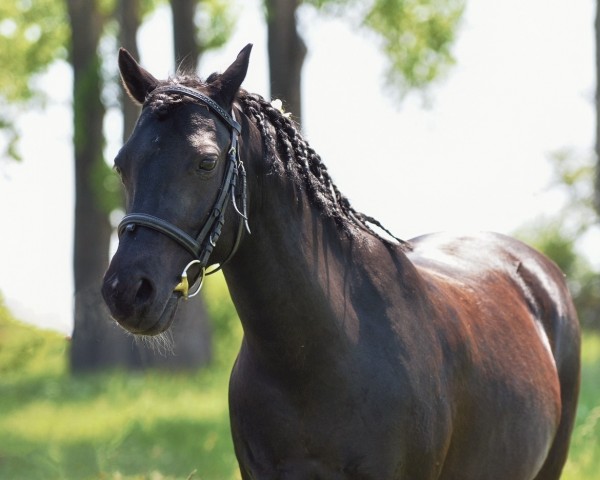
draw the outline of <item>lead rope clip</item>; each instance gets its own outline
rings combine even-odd
[[[187,264],[183,271],[181,275],[181,281],[177,285],[174,290],[176,292],[180,292],[185,300],[186,300],[195,296],[199,293],[203,285],[204,280],[205,276],[205,268],[203,267],[201,268],[200,277],[192,287],[195,290],[190,294],[190,287],[187,272],[190,267],[195,264],[201,264],[200,260],[193,260]]]

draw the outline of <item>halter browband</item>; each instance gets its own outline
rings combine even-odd
[[[149,95],[150,97],[158,93],[178,93],[198,100],[206,105],[224,121],[231,129],[236,131],[238,135],[241,134],[241,125],[234,119],[233,111],[229,113],[216,102],[214,100],[194,89],[180,85],[169,85],[156,88]]]
[[[235,211],[241,216],[235,243],[228,257],[218,267],[206,274],[210,274],[219,270],[233,255],[239,245],[244,225],[248,231],[246,208],[246,187],[245,170],[238,153],[238,137],[241,132],[241,126],[235,119],[233,112],[229,113],[211,98],[194,89],[178,85],[161,86],[152,91],[147,99],[158,93],[178,93],[192,98],[204,104],[224,122],[231,132],[231,138],[227,156],[227,162],[224,177],[211,211],[199,233],[195,238],[169,222],[149,214],[141,213],[133,213],[125,215],[118,227],[119,237],[125,230],[132,231],[138,226],[144,226],[155,230],[171,238],[191,253],[194,258],[193,263],[198,263],[203,271],[202,276],[224,225],[226,209],[231,197]],[[242,212],[237,208],[235,197],[235,191],[240,173],[242,178]],[[187,297],[187,289],[183,296]]]

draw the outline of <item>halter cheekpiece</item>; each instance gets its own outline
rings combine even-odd
[[[183,298],[188,298],[196,295],[200,290],[204,277],[217,271],[234,255],[239,245],[244,228],[250,233],[247,215],[247,201],[246,174],[244,166],[239,156],[238,145],[238,138],[241,132],[241,126],[235,119],[233,109],[230,114],[214,100],[194,89],[178,85],[168,85],[157,88],[151,92],[150,96],[160,93],[181,94],[199,101],[210,109],[227,126],[231,133],[230,142],[223,179],[212,208],[207,219],[196,237],[190,235],[170,222],[149,214],[141,213],[133,213],[125,215],[118,227],[119,237],[126,231],[132,231],[138,226],[144,226],[155,230],[169,237],[191,253],[194,259],[187,265],[182,273],[180,283],[176,286],[175,291],[180,292]],[[239,217],[240,221],[234,245],[229,255],[219,266],[208,272],[206,270],[212,252],[221,234],[225,219],[225,213],[230,200]],[[190,267],[195,264],[199,265],[201,272],[192,293],[188,293],[190,289],[187,278],[187,272]],[[241,211],[238,207],[236,197],[241,196]],[[241,183],[241,192],[237,193],[238,183]]]

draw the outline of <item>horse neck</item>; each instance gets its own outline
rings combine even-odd
[[[255,178],[249,182],[251,223],[252,235],[246,235],[236,255],[224,269],[226,280],[245,332],[245,346],[266,359],[269,364],[275,362],[288,371],[291,364],[298,364],[298,355],[303,358],[316,357],[322,362],[325,356],[335,357],[340,349],[348,348],[358,335],[358,320],[352,306],[349,292],[352,288],[355,295],[356,283],[372,285],[369,281],[369,254],[375,250],[389,252],[380,239],[352,225],[344,232],[332,218],[322,213],[307,196],[305,189],[283,175],[254,174],[250,165],[248,179]]]
[[[328,278],[325,269],[331,269],[340,255],[340,240],[332,237],[329,227],[305,201],[300,200],[295,204],[271,192],[264,199],[265,207],[251,218],[252,234],[245,237],[237,253],[225,270],[225,276],[234,302],[244,329],[246,342],[263,355],[283,359],[289,354],[319,339],[315,337],[317,330],[323,342],[331,342],[335,331],[331,319],[334,314],[331,303],[334,293],[333,278]]]

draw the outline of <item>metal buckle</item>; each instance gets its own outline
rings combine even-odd
[[[191,294],[189,293],[190,289],[187,272],[190,267],[195,264],[201,264],[200,260],[193,260],[187,264],[183,271],[181,275],[181,281],[177,285],[174,290],[174,292],[180,292],[185,300],[186,300],[195,296],[199,293],[202,287],[205,276],[205,267],[202,267],[199,279],[195,282],[197,283],[191,286],[196,289]]]

